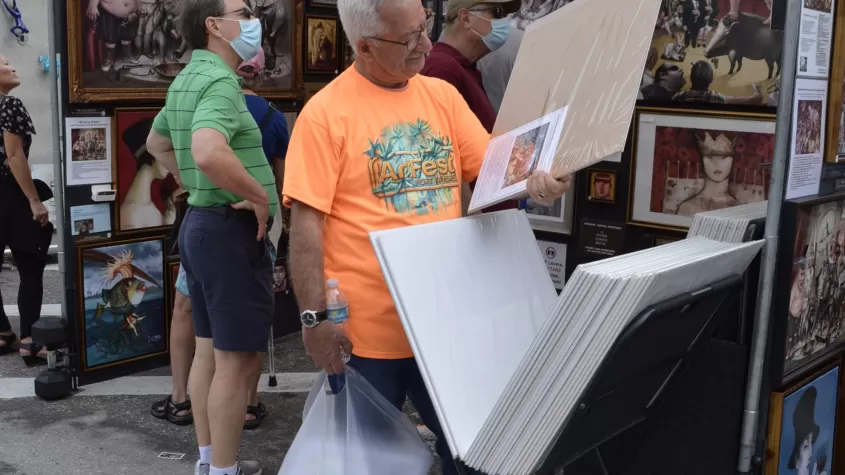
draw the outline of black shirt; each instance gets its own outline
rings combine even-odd
[[[32,120],[27,110],[19,98],[10,96],[0,98],[0,132],[8,132],[20,136],[22,140],[24,153],[28,160],[32,139],[32,135],[36,133]],[[11,171],[6,153],[4,140],[0,140],[0,188],[5,188],[11,186],[18,187],[17,183]]]

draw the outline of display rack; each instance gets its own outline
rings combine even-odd
[[[706,286],[696,291],[683,294],[646,308],[629,323],[606,357],[582,396],[576,410],[563,431],[549,450],[545,461],[535,475],[555,475],[559,469],[575,468],[576,475],[603,475],[627,473],[617,469],[625,465],[627,456],[632,454],[639,448],[635,445],[621,447],[616,443],[611,456],[603,448],[614,444],[614,441],[646,427],[653,409],[659,407],[668,391],[682,378],[693,378],[695,374],[686,373],[687,365],[720,324],[736,313],[729,310],[740,297],[744,279],[740,276],[735,276]],[[733,449],[733,441],[715,440],[705,449],[715,457],[715,450]],[[685,467],[674,467],[680,473],[692,473]],[[467,473],[466,467],[458,460],[462,475]],[[688,450],[703,450],[699,445]]]

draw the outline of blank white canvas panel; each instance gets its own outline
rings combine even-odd
[[[526,216],[517,209],[442,222],[371,233],[371,240],[434,403],[453,453],[460,457],[465,455],[555,302],[557,295]]]

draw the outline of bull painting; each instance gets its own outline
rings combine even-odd
[[[767,102],[763,92],[776,85],[780,70],[783,45],[783,28],[772,24],[772,0],[741,0],[737,11],[731,12],[731,0],[663,0],[652,38],[652,52],[658,59],[644,68],[640,99],[652,102],[687,102],[746,105],[763,105]]]
[[[770,29],[764,22],[766,18],[750,13],[740,13],[738,20],[733,20],[727,15],[719,21],[713,34],[704,51],[704,56],[710,60],[722,56],[727,56],[730,62],[729,74],[739,73],[743,64],[743,58],[754,60],[764,60],[768,68],[767,80],[775,77],[779,72],[783,46],[783,31]]]

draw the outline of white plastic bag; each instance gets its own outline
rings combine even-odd
[[[433,455],[416,428],[403,413],[397,410],[355,370],[347,366],[344,385],[338,394],[332,394],[324,389],[328,377],[323,372],[318,378],[308,397],[305,408],[302,425],[284,460],[278,475],[427,475],[433,463]]]

